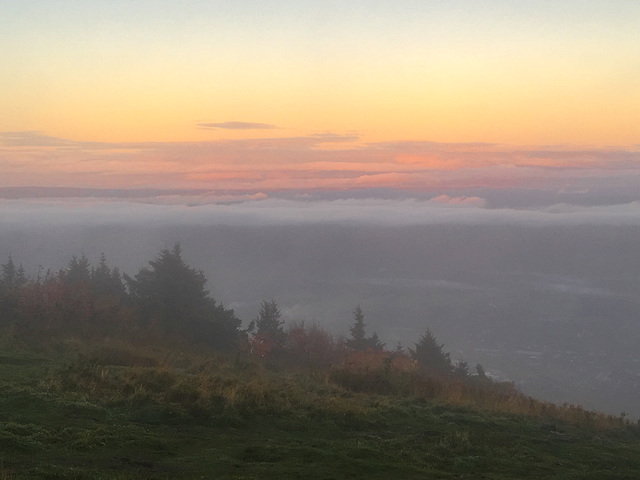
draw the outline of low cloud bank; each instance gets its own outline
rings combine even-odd
[[[386,226],[448,224],[481,225],[485,224],[508,225],[571,225],[592,224],[615,225],[640,225],[640,201],[615,205],[583,206],[559,204],[537,209],[485,208],[483,199],[476,197],[470,198],[437,196],[431,199],[370,199],[303,200],[271,198],[264,194],[241,196],[163,196],[141,201],[133,199],[10,199],[0,200],[0,226],[6,227],[57,225],[65,224],[92,225],[112,224],[171,225],[284,225],[333,223],[338,224],[365,224]]]

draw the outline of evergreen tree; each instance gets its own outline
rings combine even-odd
[[[372,349],[376,351],[382,351],[385,345],[384,343],[380,341],[378,336],[376,332],[375,331],[371,337],[367,339],[367,346]]]
[[[11,256],[10,255],[7,262],[1,266],[2,270],[2,282],[7,286],[11,286],[15,285],[15,283],[17,276],[17,270]]]
[[[23,267],[16,268],[11,256],[10,256],[7,262],[1,266],[2,274],[0,281],[0,326],[11,325],[17,320],[18,312],[20,289],[26,282]]]
[[[284,322],[281,318],[281,313],[275,300],[268,301],[263,300],[259,314],[255,321],[255,323],[257,330],[257,335],[268,336],[278,347],[282,347],[285,339]]]
[[[25,271],[22,265],[21,263],[16,273],[16,283],[15,281],[16,286],[20,287],[24,286],[27,282],[27,279]]]
[[[460,361],[456,362],[454,370],[454,375],[460,378],[464,379],[468,377],[469,376],[468,363],[465,361]]]
[[[11,256],[9,256],[7,263],[1,265],[2,276],[0,280],[6,287],[20,287],[24,285],[27,281],[25,271],[21,263],[17,269]]]
[[[153,260],[149,262],[150,268],[142,268],[134,278],[125,276],[132,300],[138,308],[144,326],[158,329],[166,333],[182,335],[195,340],[200,340],[219,347],[227,347],[234,344],[240,323],[233,311],[225,309],[212,298],[205,286],[207,280],[202,272],[191,267],[183,261],[180,245],[176,243],[172,250],[165,249]]]
[[[63,280],[65,285],[74,287],[81,286],[89,287],[91,275],[90,263],[84,254],[79,258],[74,255],[64,271]]]
[[[108,296],[123,299],[126,293],[125,287],[121,276],[117,268],[111,269],[107,264],[104,252],[101,256],[98,266],[91,271],[91,286],[93,291],[98,296]]]
[[[94,297],[91,291],[90,279],[91,275],[91,267],[90,263],[85,255],[78,257],[74,255],[65,268],[59,271],[57,275],[46,275],[42,285],[44,299],[43,304],[47,317],[47,327],[52,334],[62,333],[69,334],[91,335],[96,333],[94,329]]]
[[[351,337],[347,340],[346,345],[351,349],[357,351],[364,351],[368,349],[381,350],[384,348],[384,343],[381,343],[375,331],[371,337],[366,336],[364,317],[364,315],[359,304],[354,311],[354,322],[350,329]]]
[[[350,330],[351,337],[346,342],[347,346],[352,349],[358,351],[364,350],[367,348],[368,344],[365,334],[365,328],[364,315],[359,304],[353,312],[354,322]]]
[[[450,375],[453,369],[449,353],[445,353],[443,349],[444,345],[438,343],[434,335],[429,328],[421,337],[414,350],[409,349],[412,357],[423,370],[433,375],[443,376]]]

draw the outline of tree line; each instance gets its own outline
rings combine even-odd
[[[273,361],[289,362],[299,365],[320,366],[342,361],[354,354],[376,355],[388,358],[403,358],[433,376],[466,378],[470,376],[466,362],[454,363],[430,330],[419,338],[414,348],[405,353],[399,344],[393,351],[386,350],[376,333],[367,336],[364,314],[359,304],[355,309],[348,339],[339,339],[316,325],[306,326],[303,321],[285,325],[276,300],[264,300],[256,317],[245,329],[235,313],[213,298],[206,286],[207,280],[202,271],[192,267],[183,260],[180,245],[176,244],[172,249],[165,248],[132,277],[108,265],[103,254],[97,266],[92,266],[85,256],[73,256],[65,267],[56,272],[40,272],[34,277],[28,277],[21,265],[16,266],[11,256],[0,268],[0,328],[11,329],[19,339],[34,340],[56,337],[75,336],[93,339],[115,336],[143,339],[159,338],[172,339],[202,344],[216,349],[232,351]],[[477,365],[475,376],[486,379],[483,367]]]

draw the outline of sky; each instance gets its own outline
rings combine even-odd
[[[0,189],[20,187],[71,187],[101,189],[196,189],[232,192],[258,199],[285,191],[356,191],[366,189],[393,189],[478,205],[473,189],[547,189],[556,193],[640,187],[640,1],[576,1],[321,1],[94,1],[0,0]]]

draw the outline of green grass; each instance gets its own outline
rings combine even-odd
[[[516,414],[486,407],[456,405],[403,392],[384,393],[356,391],[338,383],[327,370],[268,369],[250,359],[239,360],[205,352],[159,348],[134,349],[123,344],[94,346],[68,344],[61,348],[40,349],[38,354],[9,349],[0,356],[0,479],[165,479],[218,478],[239,479],[292,478],[323,479],[467,478],[472,479],[640,479],[640,430],[623,422],[590,426],[547,415]]]

